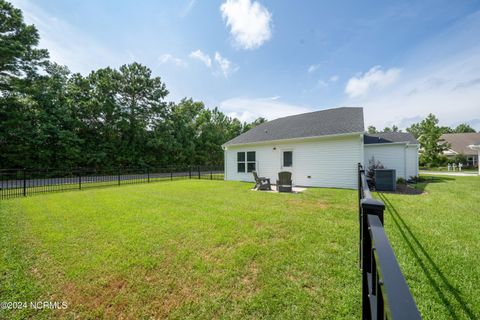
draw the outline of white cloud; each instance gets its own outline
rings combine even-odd
[[[94,39],[74,27],[65,21],[49,14],[37,6],[33,1],[23,0],[14,0],[12,2],[15,7],[20,8],[23,12],[25,20],[28,24],[34,24],[38,29],[40,36],[40,40],[39,47],[48,49],[51,59],[56,62],[63,65],[67,65],[71,71],[85,74],[95,69],[113,65],[119,65],[126,60],[126,57],[130,58],[128,51],[121,55],[105,47]]]
[[[439,118],[441,125],[453,126],[463,122],[470,123],[475,129],[480,130],[480,92],[477,81],[480,77],[480,45],[476,49],[465,51],[446,60],[442,60],[429,66],[404,68],[401,79],[393,86],[387,89],[368,96],[362,96],[348,99],[342,103],[347,105],[364,107],[366,125],[374,125],[378,128],[383,128],[394,124],[404,128],[424,118],[431,112]]]
[[[167,63],[173,64],[180,67],[186,67],[187,65],[187,63],[181,59],[173,56],[174,55],[168,54],[162,54],[158,59],[160,64],[169,64]]]
[[[185,6],[181,11],[180,13],[180,17],[182,18],[186,17],[196,4],[196,0],[188,0]]]
[[[337,75],[333,75],[327,80],[319,80],[318,82],[318,86],[321,87],[325,87],[329,86],[329,85],[337,82],[339,78],[339,76]]]
[[[199,49],[198,50],[191,52],[189,56],[190,58],[198,60],[202,62],[208,67],[210,68],[212,65],[212,61],[209,55],[204,53]]]
[[[310,65],[308,69],[307,68],[308,73],[313,73],[318,69],[320,65],[318,64],[313,64],[311,65]]]
[[[221,71],[221,72],[226,79],[229,75],[234,72],[239,68],[234,66],[233,66],[231,61],[221,56],[220,52],[215,52],[215,54],[214,58],[219,67]]]
[[[272,32],[271,27],[272,15],[268,10],[257,1],[245,0],[228,0],[222,4],[220,8],[223,18],[229,28],[235,42],[240,48],[247,49],[254,49],[260,47],[263,43],[271,38]]]
[[[222,101],[219,105],[220,109],[225,112],[228,116],[237,118],[241,121],[245,121],[250,122],[259,117],[263,117],[269,120],[272,120],[278,118],[313,111],[305,106],[299,106],[279,101],[278,95],[273,97],[263,98],[252,98],[236,97]]]
[[[339,80],[339,76],[338,75],[334,75],[330,77],[329,81],[333,83],[337,82]]]
[[[367,72],[363,74],[359,74],[349,79],[345,88],[345,92],[348,96],[353,97],[365,96],[370,91],[376,88],[382,88],[387,86],[395,82],[398,78],[402,69],[396,68],[391,68],[387,70],[382,70],[381,66],[374,66]]]
[[[205,64],[209,68],[213,70],[212,72],[215,76],[220,74],[227,78],[229,77],[229,75],[238,70],[238,66],[235,66],[231,61],[224,57],[218,52],[215,52],[213,59],[214,64],[212,63],[212,59],[209,54],[205,53],[199,49],[190,53],[190,58],[198,60]]]
[[[395,84],[384,89],[375,91],[368,95],[351,98],[346,97],[340,104],[344,105],[364,107],[365,119],[365,124],[383,128],[394,124],[404,128],[423,119],[431,112],[439,118],[439,124],[443,126],[455,126],[463,122],[470,123],[476,130],[480,130],[480,80],[480,45],[476,36],[480,27],[480,11],[476,11],[467,17],[459,21],[447,29],[437,34],[414,49],[407,57],[403,59],[402,74]]]

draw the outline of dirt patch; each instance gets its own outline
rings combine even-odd
[[[253,295],[258,292],[259,288],[258,284],[258,280],[259,269],[257,264],[255,261],[251,261],[246,267],[244,272],[240,279],[238,289],[233,291],[232,294],[235,298],[240,299],[245,299]]]
[[[52,295],[52,301],[65,301],[68,305],[68,309],[58,310],[58,315],[66,316],[68,314],[78,315],[84,312],[97,316],[110,319],[134,319],[133,314],[129,313],[129,304],[127,300],[129,291],[128,281],[121,277],[113,277],[102,284],[90,284],[86,286],[78,286],[73,283],[66,283],[59,294]]]
[[[56,294],[51,297],[52,301],[66,301],[69,307],[64,310],[59,310],[55,313],[59,318],[80,317],[89,317],[111,319],[136,319],[147,314],[156,319],[163,319],[186,303],[194,303],[199,301],[198,289],[202,287],[202,283],[190,278],[186,273],[184,277],[178,275],[183,272],[179,271],[175,275],[166,274],[161,270],[150,270],[143,278],[129,280],[119,277],[113,277],[102,284],[95,284],[78,286],[72,283],[66,284],[62,290],[62,294]],[[142,297],[136,294],[146,289],[152,299],[144,302]]]
[[[243,276],[241,280],[242,284],[246,286],[247,287],[252,287],[252,286],[256,281],[258,273],[258,269],[257,265],[255,261],[253,261],[248,265],[246,274]]]

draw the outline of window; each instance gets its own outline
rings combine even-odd
[[[249,151],[251,152],[247,152],[247,172],[251,172],[256,170],[256,153],[253,151]]]
[[[248,152],[237,152],[237,172],[242,173],[247,172],[251,172],[256,170],[256,154],[253,150]]]
[[[237,152],[237,172],[245,172],[245,152]]]
[[[293,156],[293,152],[291,151],[284,151],[283,154],[283,167],[292,167]]]

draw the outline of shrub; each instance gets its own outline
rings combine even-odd
[[[374,178],[375,170],[376,169],[386,169],[380,161],[375,161],[374,157],[373,157],[369,160],[368,167],[366,173],[367,177],[372,178]]]
[[[458,163],[466,164],[467,162],[467,157],[463,154],[457,154],[453,159],[453,163],[459,164]]]
[[[396,182],[398,184],[405,184],[406,182],[404,178],[400,177],[399,177]]]

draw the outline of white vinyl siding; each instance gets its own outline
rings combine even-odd
[[[419,158],[418,150],[418,146],[416,145],[409,145],[406,149],[406,167],[407,173],[406,171],[407,178],[413,177],[417,177],[419,175],[418,162],[418,156]]]
[[[411,177],[418,175],[418,147],[414,145],[407,146],[406,144],[371,144],[364,146],[364,162],[366,167],[368,167],[369,161],[373,157],[383,165],[387,169],[395,169],[397,178],[409,179]]]
[[[237,146],[229,146],[225,152],[226,180],[253,181],[253,175],[249,173],[237,173],[237,152],[256,151],[256,168],[259,176],[270,178],[272,183],[276,183],[279,171],[291,171],[294,185],[305,186],[347,188],[357,188],[357,164],[363,160],[363,136],[358,134],[348,136],[336,137],[324,137],[313,140],[293,142],[288,141],[259,145]],[[292,167],[282,168],[283,160],[283,151],[293,151]]]

